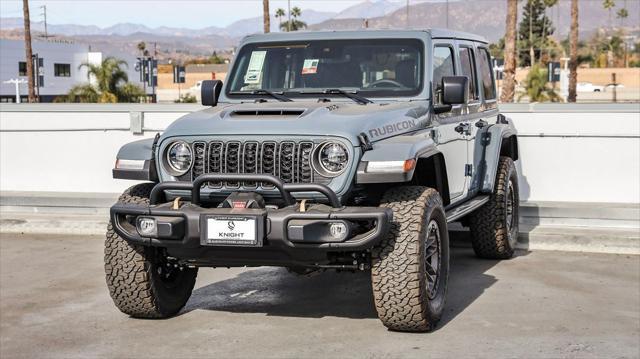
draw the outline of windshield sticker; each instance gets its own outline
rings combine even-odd
[[[244,82],[247,84],[257,84],[261,82],[262,69],[263,67],[266,55],[266,51],[253,51],[250,59],[246,74],[245,73]]]
[[[319,59],[305,59],[303,64],[302,73],[303,75],[308,74],[316,74],[319,62]]]

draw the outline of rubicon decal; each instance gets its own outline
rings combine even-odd
[[[395,133],[401,132],[416,127],[418,121],[414,120],[406,120],[398,122],[391,124],[385,125],[377,128],[371,129],[368,132],[370,138],[376,138]]]

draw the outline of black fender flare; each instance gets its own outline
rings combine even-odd
[[[155,156],[155,149],[160,135],[156,135],[155,138],[150,138],[136,141],[123,145],[120,149],[116,157],[116,163],[115,167],[112,171],[113,179],[140,180],[158,182],[158,177]],[[125,161],[129,165],[124,165]]]

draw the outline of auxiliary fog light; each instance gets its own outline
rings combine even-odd
[[[346,223],[342,222],[334,222],[330,223],[329,231],[332,237],[338,240],[345,240],[348,235],[348,227]]]
[[[157,223],[155,219],[151,217],[141,217],[143,216],[137,218],[137,223],[136,228],[140,236],[145,237],[156,237],[158,232]]]

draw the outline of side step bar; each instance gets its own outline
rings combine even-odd
[[[448,223],[455,221],[468,214],[472,212],[483,205],[489,201],[489,195],[481,195],[459,205],[451,210],[446,212],[446,219]]]

